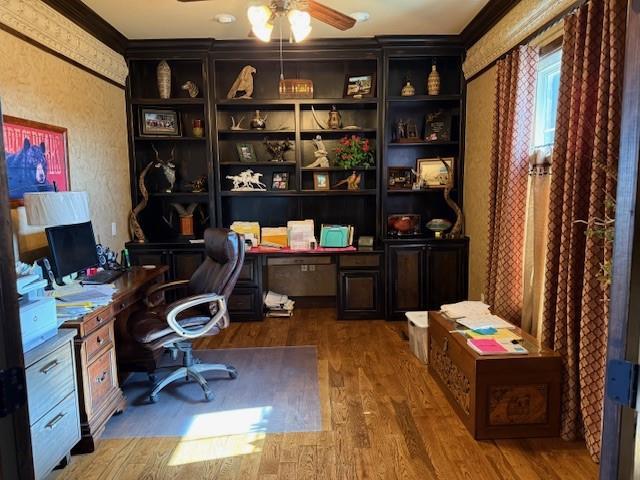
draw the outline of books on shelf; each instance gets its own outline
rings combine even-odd
[[[268,291],[264,297],[264,305],[267,311],[266,316],[269,317],[291,317],[293,314],[294,306],[295,302],[286,295],[276,293],[272,291]]]

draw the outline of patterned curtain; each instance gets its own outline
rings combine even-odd
[[[611,255],[610,246],[601,239],[586,235],[585,221],[591,223],[598,218],[604,218],[611,206],[608,200],[615,197],[615,175],[618,159],[621,101],[626,12],[626,0],[591,0],[565,19],[560,87],[550,195],[549,223],[542,336],[543,342],[563,355],[564,365],[562,435],[564,439],[575,439],[583,434],[594,461],[599,460],[608,318],[608,296],[601,282],[602,267]]]
[[[524,229],[530,152],[534,118],[538,50],[528,46],[520,46],[497,63],[496,104],[494,117],[491,165],[489,217],[489,249],[485,301],[491,306],[494,313],[520,326],[523,296],[522,276],[523,272]]]

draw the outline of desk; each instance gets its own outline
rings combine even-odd
[[[160,267],[153,269],[134,267],[117,279],[114,283],[117,290],[110,304],[95,310],[79,319],[65,322],[63,327],[75,329],[76,335],[74,339],[82,437],[72,453],[87,453],[95,450],[97,440],[104,430],[106,423],[114,413],[123,411],[126,406],[126,400],[119,386],[116,353],[118,341],[118,330],[133,312],[142,307],[144,292],[152,285],[163,282],[167,267]]]

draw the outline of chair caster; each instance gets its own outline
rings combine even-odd
[[[235,368],[231,367],[228,372],[230,379],[236,379],[238,376],[238,372]]]
[[[158,396],[157,394],[155,394],[150,395],[149,399],[151,403],[157,403],[158,401]]]
[[[214,399],[214,395],[212,391],[208,390],[206,390],[205,392],[204,390],[205,400],[209,402],[213,400]]]

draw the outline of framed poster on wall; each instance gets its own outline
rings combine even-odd
[[[55,126],[4,115],[3,120],[3,135],[9,187],[9,195],[12,207],[22,205],[24,193],[31,192],[54,191],[66,191],[70,190],[67,141],[67,129]]]

